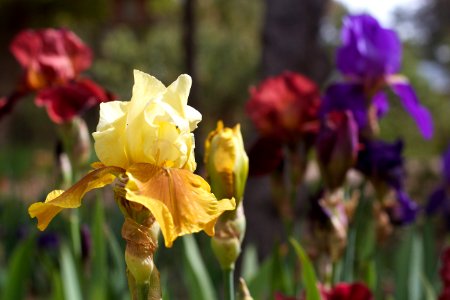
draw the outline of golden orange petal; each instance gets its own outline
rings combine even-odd
[[[149,164],[134,164],[127,171],[129,180],[126,186],[126,198],[130,201],[138,203],[150,210],[159,224],[165,240],[166,247],[171,247],[174,240],[179,236],[204,230],[210,236],[214,236],[214,226],[219,216],[226,210],[232,210],[236,207],[234,199],[224,199],[219,201],[210,191],[210,186],[203,178],[184,169],[170,168],[164,168]]]
[[[93,170],[66,191],[56,190],[49,193],[45,201],[46,202],[38,202],[31,205],[28,210],[30,215],[32,218],[37,217],[38,221],[38,227],[41,231],[45,229],[53,218],[63,209],[68,208],[76,208],[80,206],[82,197],[89,191],[93,189],[100,188],[113,182],[117,175],[124,172],[122,168],[112,166],[108,167],[104,167]]]

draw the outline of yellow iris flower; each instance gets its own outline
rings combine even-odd
[[[124,188],[124,196],[128,201],[142,205],[151,212],[159,224],[167,247],[171,247],[173,242],[178,236],[203,230],[210,236],[214,236],[214,226],[219,216],[226,210],[232,210],[236,207],[234,199],[225,199],[218,201],[211,192],[208,183],[201,177],[192,173],[196,167],[194,152],[194,137],[192,133],[201,119],[201,113],[186,104],[191,86],[191,78],[187,75],[180,75],[177,80],[167,87],[154,77],[139,71],[135,70],[134,75],[135,82],[131,100],[126,102],[119,100],[100,104],[100,119],[96,130],[93,134],[95,142],[95,150],[101,163],[94,163],[92,171],[66,191],[56,190],[49,193],[45,201],[32,204],[29,208],[29,216],[38,218],[38,228],[43,231],[55,216],[64,208],[75,208],[80,206],[82,197],[89,191],[113,183],[117,177],[126,178]]]

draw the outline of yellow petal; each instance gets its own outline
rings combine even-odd
[[[46,202],[38,202],[31,205],[28,210],[30,215],[32,218],[37,217],[38,221],[38,227],[41,231],[45,229],[53,218],[64,208],[76,208],[80,206],[82,197],[89,191],[96,188],[100,188],[113,182],[117,175],[124,172],[123,168],[115,167],[102,167],[104,168],[96,169],[89,173],[65,192],[61,190],[56,190],[49,193],[45,201]]]
[[[188,98],[192,83],[192,80],[190,76],[186,74],[182,74],[168,87],[164,95],[164,101],[169,104],[183,117],[185,117],[185,108],[187,104]]]
[[[204,230],[210,236],[214,236],[214,226],[219,216],[226,210],[232,210],[236,207],[234,199],[225,199],[218,201],[210,191],[208,183],[201,177],[183,169],[170,168],[164,168],[149,164],[134,164],[127,171],[129,180],[126,186],[126,198],[130,201],[138,203],[144,206],[150,210],[159,224],[165,240],[166,247],[171,247],[174,240],[179,236]]]
[[[153,101],[158,98],[158,95],[164,92],[167,88],[158,79],[150,75],[145,73],[138,70],[134,70],[134,84],[132,92],[131,105],[129,112],[128,120],[131,121],[136,118],[136,116],[142,113],[150,101]]]
[[[97,127],[97,131],[92,134],[95,141],[94,148],[98,157],[103,164],[111,166],[118,166],[124,168],[128,167],[129,163],[129,160],[126,149],[126,116],[129,106],[129,102],[114,101],[112,102],[101,103],[100,108],[100,120]]]

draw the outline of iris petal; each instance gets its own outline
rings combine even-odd
[[[400,98],[401,102],[405,109],[411,116],[414,119],[422,134],[426,139],[430,139],[433,134],[433,126],[432,117],[429,111],[424,107],[420,104],[417,96],[414,90],[409,83],[405,82],[401,82],[397,83],[391,83],[391,87],[394,93]]]
[[[129,180],[125,188],[127,200],[138,203],[150,210],[159,224],[165,240],[166,247],[171,247],[175,239],[179,236],[204,230],[210,236],[214,236],[214,226],[219,216],[226,210],[231,210],[235,208],[235,203],[234,199],[225,199],[218,201],[210,191],[210,187],[206,181],[201,177],[183,169],[172,169],[164,168],[149,164],[134,164],[127,171]]]
[[[74,185],[66,191],[56,190],[49,193],[45,201],[46,202],[39,202],[32,204],[29,208],[29,213],[32,218],[36,217],[38,220],[38,228],[43,231],[51,221],[62,209],[69,208],[76,208],[80,206],[82,197],[89,191],[93,189],[100,188],[113,182],[116,176],[125,171],[121,168],[117,167],[104,167],[95,170],[89,173]]]

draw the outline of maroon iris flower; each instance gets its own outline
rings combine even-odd
[[[441,267],[439,271],[439,273],[442,283],[442,290],[440,295],[439,296],[438,300],[445,300],[450,299],[450,248],[446,248],[443,252],[442,256],[441,257]]]
[[[353,166],[356,161],[358,149],[358,132],[357,125],[353,117],[352,111],[332,111],[325,116],[322,122],[320,130],[317,136],[316,145],[316,149],[317,157],[325,185],[331,191],[335,190],[343,185],[348,170]]]
[[[24,70],[23,78],[14,91],[7,97],[0,99],[0,117],[9,112],[17,101],[27,94],[34,92],[36,93],[35,101],[38,106],[45,106],[51,120],[57,123],[67,122],[87,109],[94,106],[103,101],[110,101],[112,96],[102,88],[90,80],[80,77],[80,73],[90,67],[92,62],[92,51],[74,33],[66,29],[43,29],[39,30],[24,30],[15,37],[10,46],[11,51]]]
[[[422,135],[428,139],[432,137],[433,131],[432,118],[428,110],[421,105],[415,92],[406,78],[395,74],[400,70],[401,56],[401,43],[396,33],[392,30],[381,27],[377,20],[366,14],[346,17],[341,35],[342,45],[337,51],[337,66],[346,79],[346,83],[335,84],[327,90],[327,95],[324,100],[325,107],[337,105],[329,102],[336,98],[341,97],[339,106],[354,112],[358,125],[365,126],[371,117],[381,117],[380,108],[383,113],[388,110],[387,97],[382,90],[386,85],[397,95],[406,111],[410,114],[417,124]]]
[[[319,287],[320,294],[322,300],[370,300],[374,299],[372,293],[368,287],[361,283],[340,283],[331,288],[332,289],[327,289],[322,286]],[[293,297],[288,297],[283,295],[279,293],[275,293],[275,300],[287,300],[306,299],[305,295],[299,298]]]
[[[293,145],[302,140],[309,139],[316,134],[319,128],[318,112],[321,100],[319,90],[315,83],[306,77],[296,73],[290,72],[285,72],[278,76],[268,78],[258,85],[250,90],[251,97],[246,106],[246,111],[249,116],[260,133],[261,138],[250,151],[250,172],[253,174],[265,174],[270,172],[281,162],[283,145]],[[259,166],[265,166],[260,170]],[[264,160],[258,161],[259,157]]]

